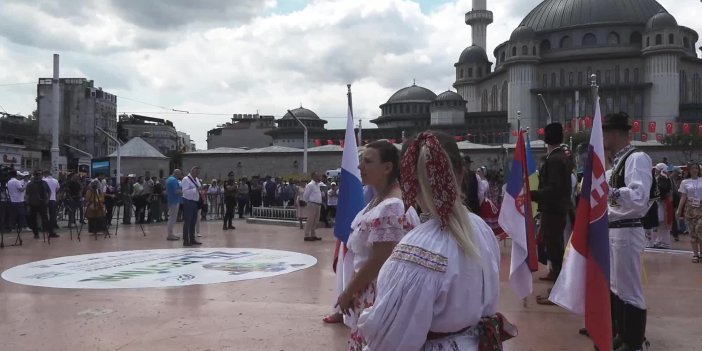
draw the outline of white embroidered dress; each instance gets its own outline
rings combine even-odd
[[[362,314],[358,323],[359,331],[366,343],[364,350],[401,350],[405,351],[426,350],[450,350],[461,351],[478,349],[478,341],[474,329],[435,340],[427,341],[427,332],[452,333],[478,324],[481,317],[495,315],[499,294],[499,275],[500,253],[499,245],[490,227],[477,215],[469,213],[474,230],[474,241],[480,254],[480,258],[471,258],[465,255],[448,231],[441,229],[438,220],[432,219],[418,226],[402,239],[380,271],[377,284],[377,295],[374,305]]]
[[[358,213],[351,225],[352,231],[349,237],[347,245],[353,259],[353,271],[358,272],[368,261],[372,253],[373,244],[377,242],[398,242],[413,228],[419,224],[419,217],[413,208],[405,211],[403,201],[397,198],[389,198],[382,201],[373,208],[368,210],[368,206]],[[376,285],[374,280],[363,292],[354,297],[353,304],[354,310],[351,315],[345,317],[344,323],[352,329],[352,333],[349,350],[360,350],[362,341],[356,331],[358,316],[364,309],[372,305],[375,299]]]

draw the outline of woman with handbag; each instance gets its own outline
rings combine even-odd
[[[360,316],[359,329],[367,344],[365,350],[452,350],[456,351],[491,350],[502,350],[502,341],[516,335],[516,328],[497,312],[500,282],[499,273],[500,249],[492,230],[478,215],[469,212],[462,202],[457,179],[462,179],[462,160],[456,144],[451,137],[442,133],[424,132],[409,142],[403,155],[401,181],[403,202],[406,207],[418,205],[422,210],[422,223],[404,236],[378,274],[376,302]]]
[[[85,217],[88,219],[88,229],[89,233],[95,235],[96,239],[99,232],[103,232],[106,238],[110,235],[107,229],[106,224],[105,194],[100,189],[99,181],[95,179],[96,180],[91,181],[89,186],[85,193],[86,205]]]

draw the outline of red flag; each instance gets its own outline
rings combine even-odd
[[[592,120],[590,116],[586,116],[584,120],[585,127],[587,128],[591,128],[592,126]]]
[[[688,135],[691,134],[690,127],[688,123],[683,123],[682,130],[683,128],[683,133]]]
[[[648,140],[648,133],[642,133],[641,136],[641,141],[643,142],[647,142]]]
[[[662,143],[664,139],[664,136],[661,134],[657,134],[656,136],[656,140],[660,143]]]
[[[671,134],[673,134],[673,123],[671,122],[666,122],[666,133],[670,135]]]
[[[453,136],[454,140],[458,142],[458,141],[462,141],[464,139],[460,136],[454,136],[454,138]]]
[[[340,144],[339,144],[343,149],[344,145],[344,139],[341,139],[339,140]]]
[[[651,133],[655,133],[656,131],[656,122],[649,122],[648,125],[648,132]]]
[[[634,120],[632,126],[632,132],[635,133],[640,133],[641,129],[641,121],[639,120]]]
[[[333,140],[329,139],[327,141],[327,145],[334,145],[334,144]]]
[[[314,139],[314,145],[317,146],[321,146],[321,140],[319,139]]]
[[[544,135],[545,133],[545,132],[544,128],[539,128],[538,131],[538,135]]]

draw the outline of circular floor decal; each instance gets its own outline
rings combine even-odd
[[[2,278],[11,282],[27,285],[57,288],[99,289],[166,287],[170,287],[227,282],[262,278],[285,274],[313,266],[317,261],[314,257],[304,254],[293,252],[263,249],[235,248],[202,248],[198,249],[169,249],[110,252],[63,257],[33,262],[8,269],[2,273]]]

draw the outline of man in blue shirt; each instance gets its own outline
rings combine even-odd
[[[176,241],[180,239],[180,237],[174,235],[173,230],[178,214],[179,207],[182,200],[182,191],[180,181],[183,177],[182,171],[179,169],[175,169],[172,175],[166,180],[166,194],[168,210],[167,235],[167,240],[172,241]]]

